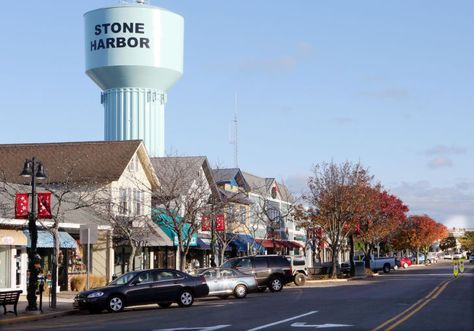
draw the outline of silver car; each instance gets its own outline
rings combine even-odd
[[[223,299],[233,295],[237,298],[245,298],[248,292],[257,291],[257,282],[254,276],[246,274],[234,269],[224,268],[209,268],[200,270],[199,275],[204,276],[209,288],[209,296],[217,296]]]

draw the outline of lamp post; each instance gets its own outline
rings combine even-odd
[[[37,246],[38,232],[36,224],[37,217],[36,204],[36,180],[46,178],[46,177],[42,163],[36,160],[34,156],[31,160],[26,159],[23,170],[20,175],[21,176],[27,178],[31,177],[31,186],[32,190],[31,193],[32,199],[30,212],[28,216],[28,224],[31,246],[28,252],[29,262],[28,260],[29,281],[27,291],[27,295],[28,305],[26,310],[34,311],[38,309],[36,301],[36,286],[38,277],[39,269],[37,266],[40,261],[37,254]]]

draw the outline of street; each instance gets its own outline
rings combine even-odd
[[[452,278],[452,264],[447,262],[442,262],[435,265],[411,267],[405,270],[399,270],[368,279],[337,283],[323,283],[302,287],[285,287],[281,293],[255,293],[242,300],[232,299],[225,300],[210,298],[198,301],[190,308],[179,308],[175,305],[167,309],[163,309],[153,306],[130,308],[124,312],[116,314],[106,313],[95,315],[84,313],[53,319],[8,326],[4,330],[163,330],[287,330],[327,329],[370,330],[474,330],[474,266],[467,264],[465,272],[457,278]]]

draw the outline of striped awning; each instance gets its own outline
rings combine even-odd
[[[22,231],[7,229],[0,229],[0,245],[5,246],[3,245],[12,246],[27,246],[27,238]]]

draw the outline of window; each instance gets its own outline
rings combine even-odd
[[[259,268],[266,268],[268,267],[267,262],[267,258],[255,258],[254,261],[254,266],[256,269]]]
[[[151,271],[147,271],[140,273],[137,279],[137,280],[139,284],[153,282],[154,280]]]
[[[119,209],[118,213],[121,215],[126,215],[128,214],[127,197],[127,189],[123,188],[120,188],[119,191]]]
[[[247,211],[245,207],[243,206],[241,206],[240,209],[240,223],[242,224],[246,224],[246,217]]]
[[[138,157],[135,155],[130,161],[128,167],[129,171],[132,172],[136,172],[138,169]]]
[[[134,194],[135,210],[135,214],[138,215],[143,215],[144,213],[144,193],[143,191],[137,190],[134,189]]]
[[[248,258],[243,258],[234,266],[237,268],[252,268],[251,260]]]

